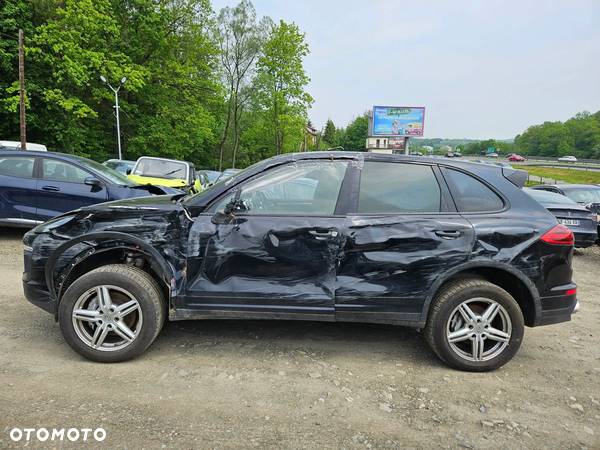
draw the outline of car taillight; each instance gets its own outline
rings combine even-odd
[[[574,237],[573,233],[569,228],[562,224],[558,224],[550,230],[543,235],[540,239],[544,242],[554,245],[563,245],[574,246]]]
[[[577,288],[573,288],[566,291],[565,296],[575,296],[577,292]]]

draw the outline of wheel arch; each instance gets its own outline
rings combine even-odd
[[[175,271],[172,266],[157,249],[135,236],[126,233],[116,232],[99,232],[85,234],[70,240],[57,247],[47,260],[45,267],[45,280],[51,296],[59,302],[67,287],[66,283],[72,280],[73,276],[83,270],[87,271],[103,265],[113,263],[117,255],[121,256],[125,252],[130,252],[140,255],[147,261],[149,270],[145,270],[158,282],[166,296],[166,301],[170,300],[170,293],[175,275]],[[60,257],[71,248],[85,241],[90,247],[74,257],[60,272],[61,279],[57,289],[55,269]]]
[[[422,311],[421,320],[426,321],[428,316],[431,304],[440,290],[446,283],[460,278],[478,276],[506,290],[517,302],[523,314],[526,326],[534,326],[538,323],[541,316],[541,304],[538,290],[532,281],[520,271],[507,264],[495,262],[472,261],[453,268],[437,279],[430,289],[425,300]]]

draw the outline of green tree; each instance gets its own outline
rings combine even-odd
[[[515,145],[519,150],[529,155],[538,155],[552,157],[568,155],[573,155],[583,158],[596,158],[600,155],[598,151],[600,147],[600,111],[593,114],[586,112],[579,113],[565,122],[547,122],[529,127],[526,131],[515,138]]]
[[[255,102],[255,107],[267,115],[275,154],[279,154],[297,149],[303,137],[305,124],[307,123],[307,111],[314,99],[304,90],[309,81],[303,66],[303,59],[309,52],[304,35],[295,24],[282,21],[273,26],[269,38],[264,44],[262,54],[257,63],[257,73],[254,84]]]
[[[208,0],[166,0],[159,2],[152,0],[10,0],[0,5],[0,28],[3,34],[12,35],[18,27],[24,28],[26,35],[26,86],[28,93],[28,140],[47,144],[51,149],[71,152],[101,160],[114,155],[116,150],[113,109],[113,94],[98,80],[101,74],[114,83],[125,75],[128,79],[120,94],[122,131],[125,157],[133,158],[145,153],[212,162],[211,154],[214,144],[222,98],[215,61],[218,51],[208,32],[212,14]],[[16,109],[16,45],[3,39],[0,46],[0,125],[3,136],[15,136],[18,132]]]
[[[333,147],[339,145],[336,140],[336,128],[332,120],[328,119],[324,130],[322,139],[328,146]]]
[[[364,114],[354,119],[346,128],[342,141],[342,145],[345,150],[354,151],[365,151],[366,147],[366,140],[368,136],[368,130],[369,118],[367,114]]]
[[[227,91],[226,113],[224,125],[219,144],[219,170],[222,170],[223,161],[226,145],[229,137],[232,156],[232,166],[235,167],[238,148],[240,144],[241,126],[242,115],[252,94],[250,87],[254,73],[255,64],[272,23],[271,19],[267,18],[258,21],[254,7],[249,0],[243,0],[234,8],[226,7],[220,11],[217,21],[217,33],[220,50],[220,59],[223,72],[224,84]]]

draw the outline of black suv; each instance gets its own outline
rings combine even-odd
[[[572,280],[573,233],[521,189],[527,175],[509,168],[430,158],[343,152],[290,154],[265,160],[193,196],[162,196],[111,202],[77,210],[44,223],[25,235],[24,293],[31,302],[56,316],[67,343],[83,356],[101,362],[123,361],[141,354],[156,338],[165,319],[287,319],[384,323],[424,329],[424,335],[436,354],[452,367],[474,371],[493,370],[513,358],[523,339],[524,327],[568,321],[576,305],[576,287]]]

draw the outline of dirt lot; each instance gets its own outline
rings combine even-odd
[[[495,373],[471,374],[450,370],[437,361],[416,331],[388,326],[294,322],[217,321],[168,323],[156,342],[144,356],[127,364],[103,365],[85,361],[67,347],[52,317],[26,302],[21,291],[21,232],[0,228],[0,448],[23,446],[8,439],[12,427],[103,428],[108,432],[102,447],[121,448],[274,448],[600,448],[600,250],[583,250],[575,259],[575,275],[582,307],[571,323],[526,330],[525,341],[516,359]],[[28,447],[41,447],[32,441]]]

